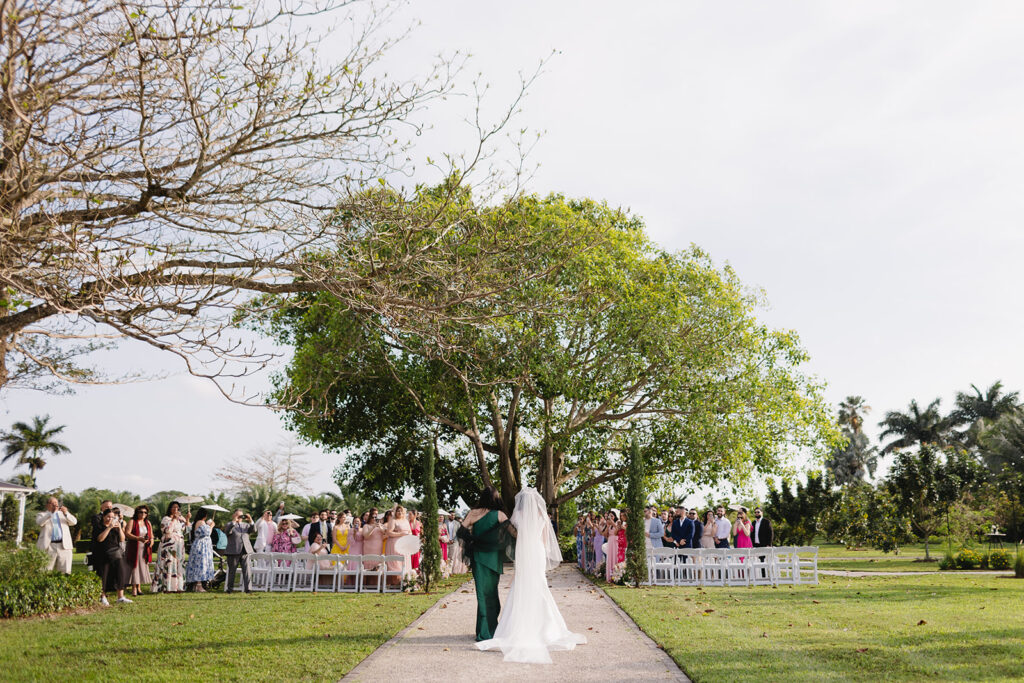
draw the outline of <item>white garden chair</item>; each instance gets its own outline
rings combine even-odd
[[[700,549],[683,548],[675,550],[675,560],[674,583],[678,586],[697,586],[700,582],[700,560],[701,558]]]
[[[649,568],[652,578],[652,584],[662,586],[670,586],[674,584],[675,572],[675,550],[671,548],[652,548],[650,553]]]
[[[753,548],[754,551],[748,559],[751,574],[750,581],[752,585],[772,585],[775,579],[774,574],[773,559],[774,553],[771,547]]]
[[[340,592],[357,592],[359,589],[359,583],[363,565],[361,561],[361,556],[354,555],[340,557],[347,558],[348,562],[342,562],[338,571],[338,581],[336,590]]]
[[[358,592],[381,592],[384,581],[384,576],[385,568],[383,555],[362,555],[363,567],[359,575],[358,586]],[[372,585],[368,585],[367,579],[372,579]]]
[[[701,584],[707,586],[726,586],[726,581],[727,553],[728,549],[720,548],[714,549],[701,549]]]
[[[295,553],[286,553],[276,552],[272,554],[272,560],[269,591],[280,592],[289,592],[292,586],[293,568]]]
[[[386,593],[391,592],[402,592],[402,582],[404,579],[406,571],[406,557],[403,555],[385,555],[385,562],[399,562],[398,569],[390,569],[385,566],[382,592]],[[399,580],[389,585],[388,579],[395,577]]]
[[[818,584],[818,547],[797,547],[794,552],[794,567],[796,578],[796,582],[802,584]]]
[[[316,591],[321,592],[337,592],[338,588],[338,580],[340,569],[345,565],[341,558],[349,558],[347,555],[330,554],[326,556],[321,556],[316,578]]]
[[[751,549],[745,548],[733,548],[731,549],[726,549],[725,558],[726,558],[725,577],[726,584],[730,586],[745,585],[750,585],[750,575],[749,566]]]
[[[779,546],[773,548],[773,566],[774,582],[779,585],[791,585],[796,583],[796,574],[794,562],[794,552],[796,548],[792,546]]]
[[[269,590],[271,582],[270,578],[272,570],[272,555],[269,553],[251,553],[246,556],[245,560],[248,566],[249,579],[250,583],[250,590],[257,591],[265,591]]]
[[[292,590],[296,592],[313,592],[316,587],[316,580],[318,567],[317,554],[303,552],[294,554],[292,585]]]

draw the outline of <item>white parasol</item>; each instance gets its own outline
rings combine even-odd
[[[302,516],[290,513],[289,514],[281,515],[278,519],[284,519],[291,520],[304,519]]]
[[[228,512],[230,511],[218,505],[214,504],[209,504],[200,506],[203,509],[211,510],[212,511]]]
[[[189,507],[187,511],[190,516],[190,507],[192,503],[199,503],[203,502],[204,498],[199,496],[191,496],[188,495],[177,498],[174,502],[181,504],[185,504]]]
[[[122,515],[125,517],[129,517],[133,516],[134,512],[134,508],[128,505],[119,503],[114,503],[113,507],[121,511]]]
[[[450,513],[443,509],[438,508],[437,515],[441,515],[448,516]]]

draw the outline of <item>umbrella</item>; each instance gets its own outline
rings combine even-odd
[[[204,501],[203,497],[195,496],[190,496],[186,495],[178,498],[174,501],[180,504],[184,504],[188,505],[188,514],[190,514],[190,507],[191,503],[200,503]]]
[[[279,519],[286,519],[291,520],[304,519],[302,516],[290,513],[289,514],[281,515]]]
[[[228,512],[230,511],[218,505],[214,504],[208,504],[200,506],[201,508],[213,511]]]
[[[439,508],[437,512],[437,514],[441,515],[448,516],[450,513],[444,510]]]
[[[113,507],[121,511],[122,515],[126,517],[131,517],[134,513],[134,508],[128,505],[119,503],[114,503]]]

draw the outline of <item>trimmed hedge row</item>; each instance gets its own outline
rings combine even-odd
[[[1003,570],[1010,569],[1014,561],[1014,554],[1006,550],[997,549],[987,553],[979,553],[970,549],[964,549],[954,555],[946,555],[940,562],[938,567],[942,570],[958,569],[963,570],[984,569]]]
[[[100,597],[100,578],[92,573],[78,572],[70,575],[59,573],[46,573],[31,575],[11,581],[4,581],[0,588],[0,618],[20,617],[59,611],[66,609],[96,604]]]

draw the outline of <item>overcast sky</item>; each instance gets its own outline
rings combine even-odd
[[[1024,50],[1020,38],[1024,7],[1021,3],[877,2],[439,2],[411,6],[400,21],[417,16],[423,24],[391,58],[395,71],[413,74],[437,51],[459,49],[472,53],[471,69],[495,87],[495,103],[513,91],[520,71],[530,71],[553,50],[558,51],[532,89],[518,124],[546,132],[531,157],[540,166],[530,189],[599,198],[644,216],[651,236],[666,248],[681,249],[694,242],[737,270],[744,282],[764,289],[772,306],[760,316],[774,326],[796,329],[813,357],[808,369],[827,381],[829,400],[860,393],[874,409],[871,424],[889,410],[941,396],[947,409],[955,391],[1001,379],[1011,388],[1024,388],[1020,305],[1024,168]],[[64,440],[73,452],[53,458],[39,476],[40,487],[76,490],[92,485],[149,493],[170,487],[205,494],[218,464],[288,436],[275,414],[230,404],[203,381],[185,376],[175,363],[143,348],[125,347],[109,365],[167,369],[171,378],[143,384],[81,389],[71,398],[12,391],[0,398],[0,425],[46,413],[67,427]],[[468,140],[438,109],[438,126],[422,145],[456,150]],[[330,474],[338,458],[310,452],[319,470],[316,490],[334,490]]]

